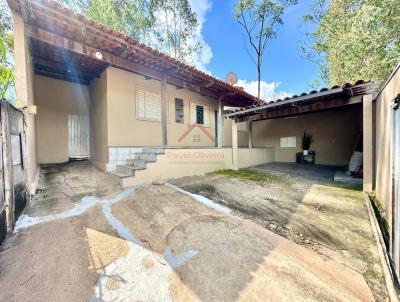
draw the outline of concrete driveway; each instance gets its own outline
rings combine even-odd
[[[117,190],[110,178],[84,163],[73,163],[62,168],[52,167],[51,176],[43,179],[43,201],[57,193],[65,197],[62,204],[58,204],[59,197],[43,206],[37,199],[17,222],[17,231],[9,237],[1,247],[0,256],[0,301],[6,301],[344,301],[373,301],[372,294],[362,275],[344,266],[336,264],[312,251],[271,232],[250,220],[232,215],[231,210],[200,196],[190,195],[176,187],[168,185],[153,185],[121,190]],[[79,184],[85,184],[86,192],[81,191]]]

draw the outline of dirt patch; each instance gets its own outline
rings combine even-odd
[[[129,247],[126,241],[119,238],[102,233],[92,229],[87,228],[86,231],[87,238],[87,242],[89,247],[89,256],[90,264],[89,268],[94,270],[99,273],[107,266],[114,261],[127,255],[129,251]]]
[[[245,178],[242,173],[219,173],[196,177],[188,177],[173,181],[174,184],[190,192],[205,196],[233,210],[234,214],[253,221],[267,229],[296,243],[300,244],[337,263],[363,274],[377,301],[386,301],[387,295],[383,274],[370,224],[367,210],[363,198],[362,192],[351,188],[339,187],[327,177],[332,171],[317,171],[310,169],[311,176],[307,179],[307,171],[297,171],[289,165],[275,165],[255,169],[255,179],[248,175],[254,170],[248,169],[244,172]],[[260,175],[264,170],[267,176],[263,179]],[[277,178],[284,181],[276,181]]]

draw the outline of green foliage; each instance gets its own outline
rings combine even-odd
[[[314,142],[313,135],[308,133],[305,130],[303,135],[302,142],[302,149],[305,150],[309,150],[312,143]]]
[[[153,5],[153,1],[139,0],[135,1],[115,0],[91,0],[89,6],[86,8],[85,13],[89,18],[96,20],[108,26],[121,32],[141,40],[145,39],[146,35],[152,26],[154,17],[152,14]]]
[[[201,48],[200,43],[196,40],[197,16],[190,6],[189,0],[92,0],[88,1],[78,0],[62,0],[63,4],[75,10],[84,14],[90,18],[128,35],[132,36],[141,42],[154,47],[170,55],[179,60],[191,63],[189,59],[192,55],[200,52]]]
[[[195,53],[199,53],[201,49],[201,44],[196,39],[196,30],[198,25],[197,16],[192,9],[188,0],[155,0],[154,4],[159,18],[156,19],[154,30],[157,38],[157,45],[162,47],[164,52],[165,52],[179,60],[191,63],[189,58]]]
[[[11,19],[6,8],[6,4],[1,2],[0,23],[0,100],[6,97],[8,91],[14,82],[14,69],[11,58],[13,50],[13,38],[11,32]]]
[[[400,6],[398,0],[349,0],[317,0],[308,15],[304,16],[305,25],[315,24],[318,28],[311,33],[307,32],[307,39],[300,49],[304,57],[315,62],[320,66],[321,78],[326,84],[333,85],[345,82],[353,82],[359,79],[371,79],[385,81],[393,70],[400,58]]]
[[[249,45],[249,47],[246,45],[248,53],[253,62],[257,66],[258,78],[258,97],[260,97],[260,80],[263,60],[263,56],[269,44],[277,35],[277,30],[279,26],[283,24],[283,15],[286,8],[291,5],[297,4],[297,0],[283,0],[279,1],[275,0],[240,0],[236,3],[233,15],[237,21],[244,29],[246,33]]]

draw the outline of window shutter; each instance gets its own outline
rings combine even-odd
[[[145,100],[144,91],[142,90],[138,90],[137,95],[137,103],[136,101],[137,107],[137,118],[140,119],[144,119],[145,117]]]
[[[140,88],[137,93],[137,118],[140,119],[155,121],[161,121],[161,99],[159,95],[146,91]]]

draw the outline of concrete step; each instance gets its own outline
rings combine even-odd
[[[126,165],[128,166],[141,168],[145,169],[147,165],[147,161],[139,159],[130,159],[126,161]]]
[[[118,165],[117,167],[117,171],[123,174],[127,174],[128,175],[133,176],[135,175],[135,171],[139,170],[143,170],[146,168],[140,167],[136,167],[125,165]]]
[[[160,147],[145,147],[143,148],[142,149],[142,153],[150,153],[159,154],[163,154],[165,153],[165,149]]]
[[[155,153],[146,153],[140,152],[142,153],[134,153],[134,160],[142,160],[146,162],[156,162],[157,160],[157,154]]]
[[[125,178],[132,177],[132,175],[131,175],[114,170],[115,171],[108,171],[107,174],[117,183],[121,185],[122,185],[123,179]]]

